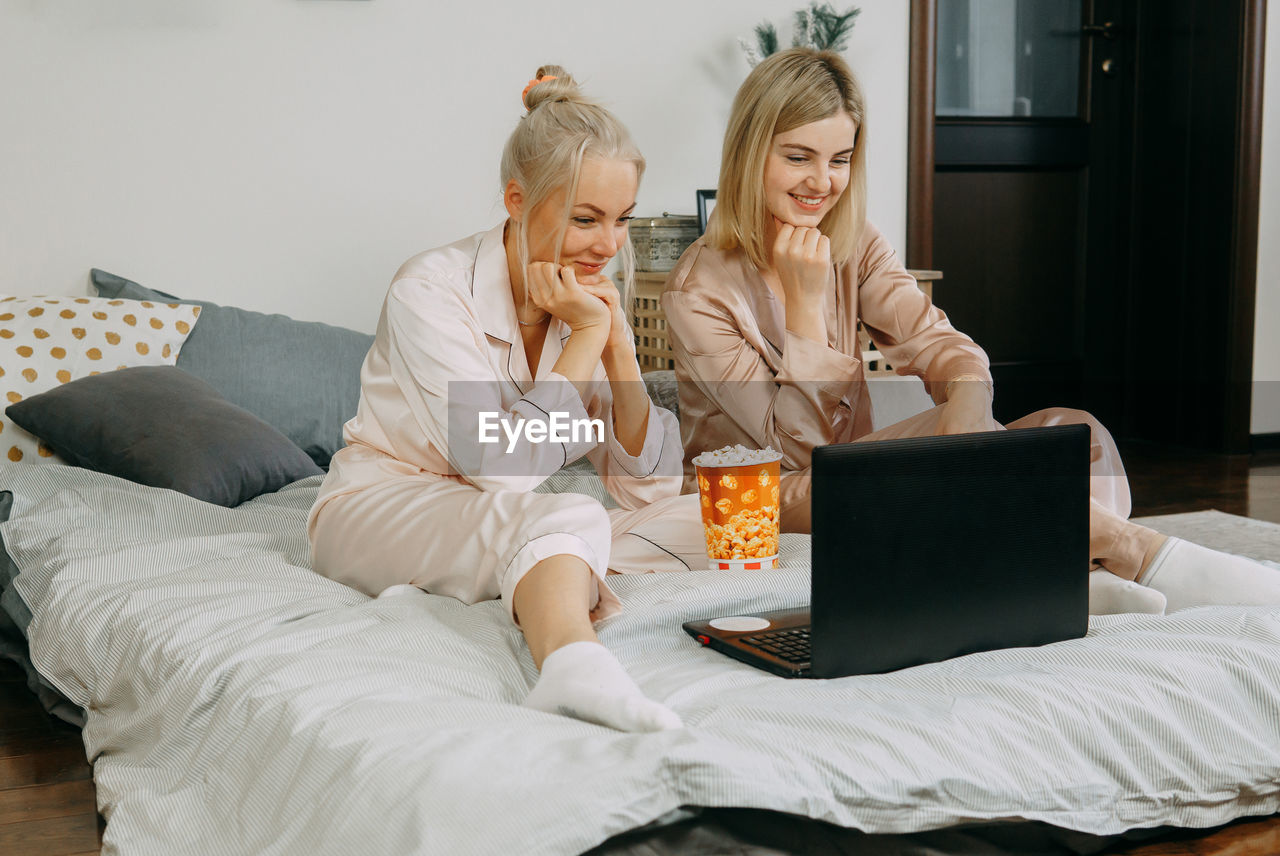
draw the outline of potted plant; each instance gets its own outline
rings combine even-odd
[[[808,47],[820,50],[841,50],[847,45],[848,37],[861,10],[857,6],[838,13],[830,3],[821,3],[811,0],[808,6],[794,13],[792,47]],[[739,40],[748,62],[753,68],[766,57],[776,52],[780,48],[777,30],[771,21],[765,21],[754,28],[755,44],[744,38]]]

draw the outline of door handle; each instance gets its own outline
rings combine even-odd
[[[1113,21],[1107,21],[1101,25],[1091,24],[1087,24],[1082,27],[1082,33],[1088,36],[1101,36],[1108,39],[1115,39],[1116,28]]]

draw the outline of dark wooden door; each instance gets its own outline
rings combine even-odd
[[[1262,95],[1262,67],[1265,0],[1132,0],[1136,52],[1134,73],[1128,314],[1124,342],[1124,430],[1129,436],[1231,452],[1248,452],[1253,349]]]
[[[956,324],[989,352],[996,381],[996,417],[1006,422],[1045,406],[1071,406],[1091,410],[1118,436],[1233,451],[1247,451],[1260,128],[1262,0],[914,0],[912,162],[908,263],[945,272],[934,296]],[[933,51],[925,63],[919,58],[922,43]],[[918,110],[922,98],[934,106],[927,115]]]
[[[988,350],[996,383],[996,417],[1006,422],[1048,405],[1083,407],[1088,346],[1089,228],[1092,203],[1118,194],[1120,185],[1091,182],[1091,170],[1111,171],[1124,154],[1114,148],[1094,148],[1093,126],[1116,123],[1098,112],[1115,108],[1115,101],[1099,97],[1119,85],[1119,74],[1094,75],[1091,46],[1095,40],[1119,41],[1120,24],[1093,21],[1094,4],[1081,0],[938,0],[933,249],[933,264],[946,276],[936,295],[954,323]]]

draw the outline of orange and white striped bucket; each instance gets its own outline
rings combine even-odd
[[[711,569],[736,570],[762,570],[776,567],[780,526],[780,455],[774,460],[758,463],[711,466],[694,463],[699,487],[701,513],[706,539],[706,546]]]

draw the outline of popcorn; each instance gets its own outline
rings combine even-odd
[[[780,460],[782,456],[780,452],[773,450],[770,446],[763,449],[750,449],[740,444],[732,446],[726,446],[717,450],[704,452],[695,457],[692,462],[697,466],[708,467],[720,467],[739,466],[768,463]]]
[[[778,554],[778,531],[779,519],[777,506],[766,506],[758,509],[743,509],[723,524],[709,523],[705,529],[708,556],[719,558],[736,559],[770,558]]]

